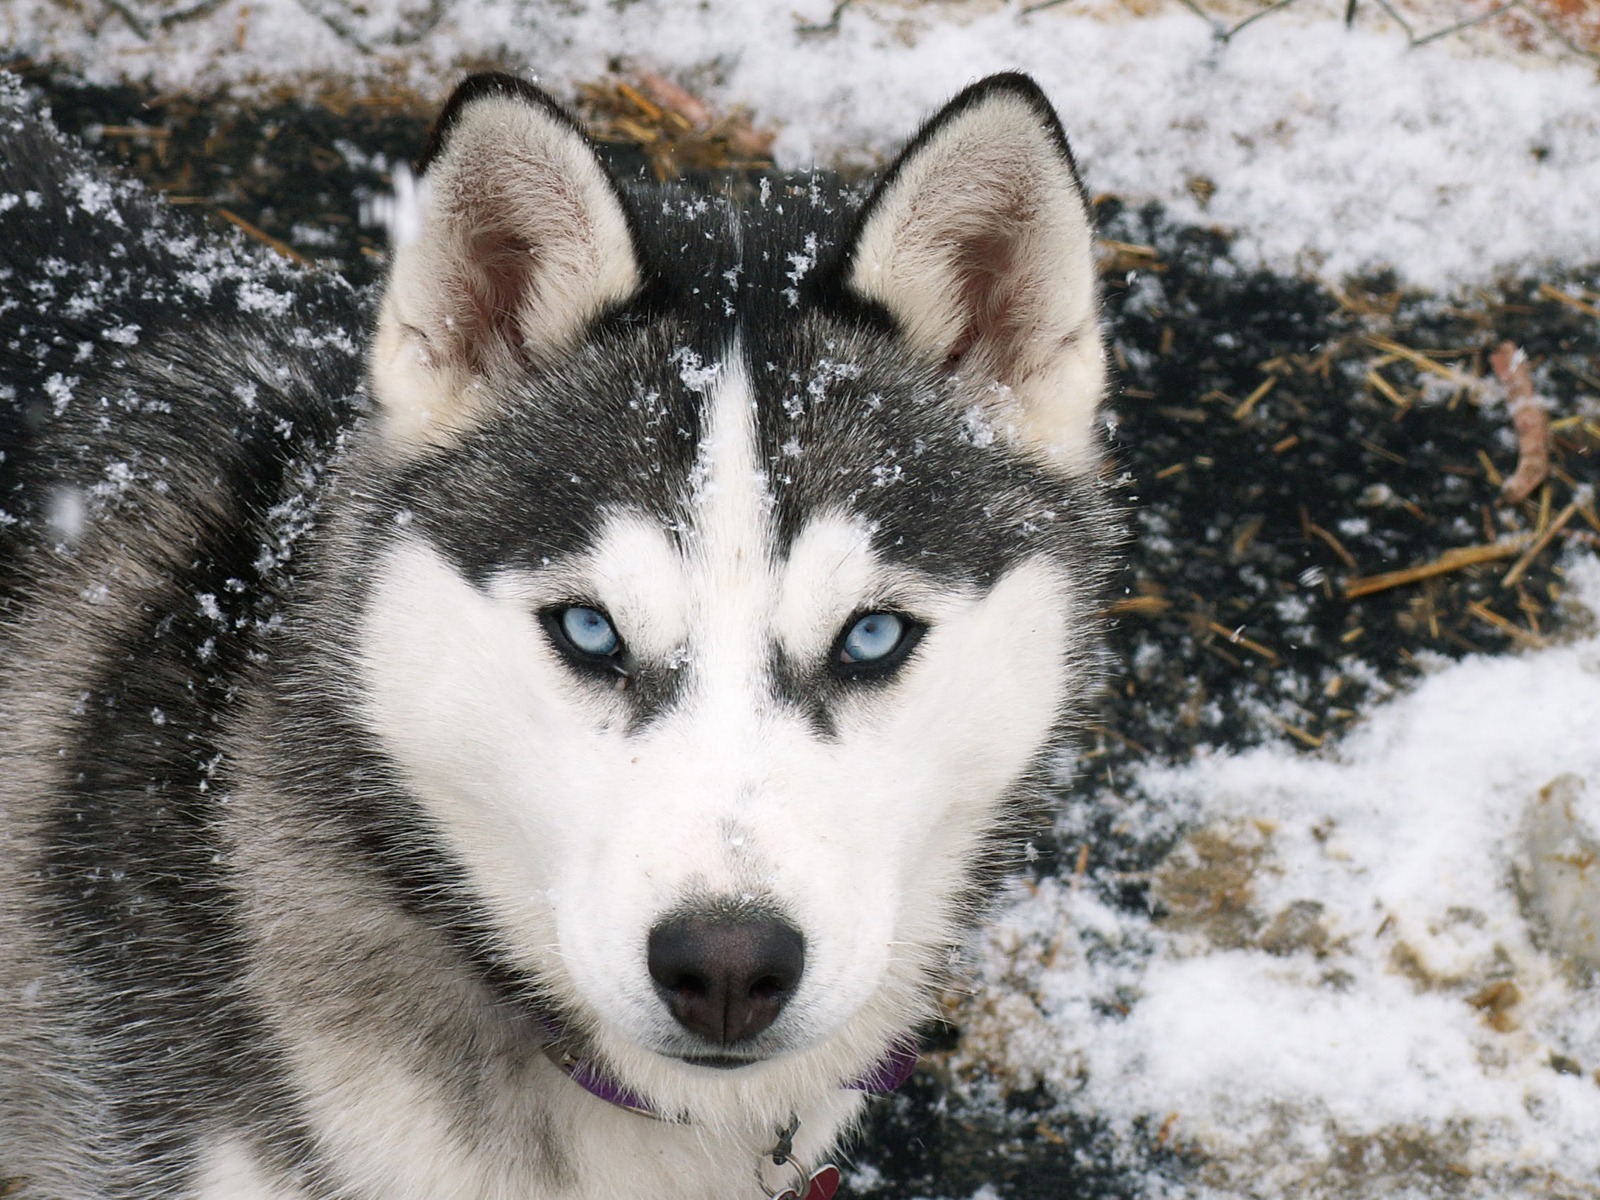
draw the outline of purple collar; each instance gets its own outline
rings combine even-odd
[[[566,1047],[564,1032],[559,1024],[547,1018],[544,1023],[548,1038],[545,1048],[546,1055],[570,1078],[594,1096],[632,1112],[658,1119],[666,1119],[650,1102],[615,1079],[597,1069],[589,1060],[578,1057]],[[877,1093],[891,1093],[909,1078],[918,1062],[919,1050],[915,1039],[907,1036],[896,1041],[879,1061],[863,1076],[845,1085],[847,1090]]]

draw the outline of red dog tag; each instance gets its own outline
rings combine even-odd
[[[829,1164],[820,1168],[809,1176],[804,1197],[800,1196],[793,1188],[788,1188],[772,1196],[771,1200],[833,1200],[841,1183],[841,1173],[836,1166]]]
[[[804,1200],[832,1200],[841,1185],[841,1171],[835,1166],[828,1163],[811,1175]]]

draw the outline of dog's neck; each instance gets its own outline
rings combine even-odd
[[[594,1096],[623,1109],[657,1119],[670,1119],[659,1111],[651,1102],[599,1068],[591,1061],[573,1052],[562,1025],[546,1016],[543,1020],[547,1036],[545,1051],[550,1060],[570,1078]],[[848,1090],[882,1094],[894,1091],[910,1077],[920,1056],[916,1041],[909,1036],[896,1041],[868,1072],[844,1086]]]
[[[841,1171],[833,1163],[824,1163],[813,1170],[794,1156],[793,1141],[800,1124],[798,1116],[792,1115],[787,1125],[775,1131],[774,1145],[756,1160],[756,1177],[773,1200],[832,1200],[841,1182]],[[664,1114],[646,1099],[572,1050],[559,1023],[545,1016],[545,1054],[568,1077],[592,1095],[622,1109],[656,1120],[687,1121]],[[894,1042],[886,1053],[867,1073],[845,1085],[846,1090],[876,1093],[889,1093],[908,1080],[919,1058],[917,1043],[909,1036]],[[792,1182],[768,1190],[766,1181],[769,1172],[792,1176]]]

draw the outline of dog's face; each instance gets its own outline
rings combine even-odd
[[[816,184],[768,189],[747,210],[675,192],[626,197],[565,118],[530,88],[493,76],[468,82],[446,110],[426,172],[417,238],[398,250],[372,363],[392,477],[372,531],[374,563],[356,639],[366,723],[463,874],[503,959],[526,977],[617,1077],[661,1107],[711,1120],[759,1111],[777,1119],[821,1077],[846,1084],[929,1010],[932,991],[1093,675],[1088,655],[1101,543],[1094,420],[1102,383],[1087,216],[1055,118],[1030,84],[1008,77],[974,88],[929,124],[863,207]]]

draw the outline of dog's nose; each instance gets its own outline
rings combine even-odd
[[[798,930],[776,917],[745,918],[680,916],[663,922],[651,930],[648,941],[648,968],[671,1012],[683,1027],[711,1041],[725,1045],[751,1038],[770,1026],[798,984],[804,968],[804,938]]]

